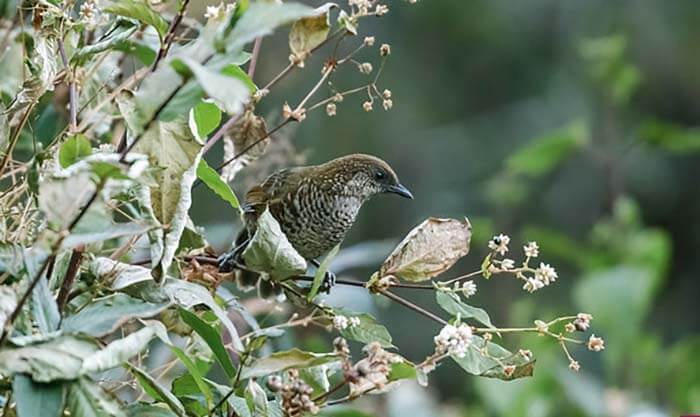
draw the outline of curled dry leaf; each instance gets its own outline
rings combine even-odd
[[[469,252],[471,233],[471,225],[467,218],[462,221],[454,219],[436,218],[431,217],[413,229],[385,260],[380,269],[380,276],[397,276],[409,281],[415,282],[427,280],[440,274],[448,269],[458,260]]]
[[[338,5],[334,3],[327,3],[315,9],[316,14],[312,16],[302,18],[296,21],[292,27],[289,36],[289,44],[291,52],[299,61],[303,61],[313,49],[325,41],[330,30],[329,15],[330,9]]]
[[[270,141],[269,137],[266,138],[267,134],[267,127],[263,118],[254,114],[254,109],[247,109],[243,115],[234,125],[224,139],[224,162],[226,162],[242,152],[246,152],[244,154],[231,163],[225,166],[222,171],[222,177],[225,181],[230,182],[240,170],[264,154]]]

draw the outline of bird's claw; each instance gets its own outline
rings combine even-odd
[[[329,294],[332,287],[336,284],[336,280],[337,278],[335,274],[331,271],[326,271],[320,287],[318,292]]]
[[[219,271],[225,273],[232,272],[235,268],[237,264],[237,260],[238,254],[234,251],[229,251],[219,256],[217,259]]]

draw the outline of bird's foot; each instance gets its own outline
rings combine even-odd
[[[320,286],[319,291],[324,293],[329,294],[332,287],[336,284],[336,280],[337,278],[335,274],[331,271],[326,271],[323,279]]]
[[[225,273],[231,272],[235,269],[238,264],[238,253],[235,251],[229,251],[219,256],[217,259],[219,271]]]

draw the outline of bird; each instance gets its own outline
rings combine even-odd
[[[318,259],[342,242],[348,230],[352,227],[363,204],[372,197],[379,194],[392,193],[413,200],[413,195],[399,180],[398,176],[388,163],[375,156],[363,154],[349,154],[319,165],[284,168],[270,175],[262,183],[251,188],[246,194],[242,207],[245,226],[236,239],[232,250],[219,257],[219,271],[224,272],[238,271],[239,282],[263,284],[259,278],[247,271],[241,255],[256,230],[258,217],[267,209],[279,224],[280,228],[296,251],[308,261],[318,267]],[[335,275],[329,271],[324,278],[322,289],[327,293],[335,282]],[[266,283],[267,287],[275,283]]]

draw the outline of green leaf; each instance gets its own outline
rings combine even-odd
[[[154,405],[145,403],[132,403],[127,406],[126,412],[129,417],[176,417],[176,414],[161,406]]]
[[[41,334],[47,334],[57,329],[61,319],[55,299],[48,286],[48,278],[41,277],[32,293],[32,311],[33,315]]]
[[[374,317],[369,314],[365,313],[358,314],[345,309],[336,308],[333,312],[347,317],[356,317],[360,319],[360,324],[355,326],[348,326],[347,328],[340,330],[340,334],[345,338],[365,344],[376,342],[380,343],[383,348],[392,348],[392,337],[386,327],[378,323]]]
[[[229,378],[235,378],[236,371],[232,361],[222,341],[221,336],[217,330],[205,322],[193,313],[183,309],[179,309],[179,313],[184,322],[190,326],[205,341],[224,370]]]
[[[297,20],[303,17],[313,16],[316,12],[313,8],[300,4],[292,3],[256,2],[250,5],[237,22],[228,36],[224,43],[227,51],[237,51],[256,38],[265,36],[273,32],[273,30],[280,26]]]
[[[113,47],[114,49],[136,57],[144,66],[151,66],[156,58],[156,52],[144,43],[128,40],[116,43]]]
[[[219,126],[222,117],[221,112],[215,104],[201,100],[193,109],[193,115],[199,137],[201,138],[205,138]]]
[[[35,416],[48,417],[60,417],[63,413],[65,387],[62,382],[44,383],[33,382],[28,376],[19,374],[14,376],[12,388],[13,395],[16,405],[17,417],[31,417]]]
[[[201,156],[202,144],[193,135],[184,119],[171,122],[157,122],[146,132],[134,148],[134,152],[138,152],[148,155],[151,165],[159,169],[154,174],[157,185],[150,188],[148,196],[151,202],[143,201],[144,205],[152,207],[153,214],[160,223],[168,226],[167,230],[157,230],[149,236],[156,244],[151,246],[151,259],[154,260],[153,276],[158,280],[162,279],[172,263],[181,236],[187,222],[188,212],[192,202],[191,188],[196,176],[196,168]]]
[[[454,361],[467,372],[474,375],[505,380],[511,380],[525,377],[529,377],[533,375],[535,361],[527,359],[519,354],[514,354],[495,343],[489,341],[486,345],[486,355],[482,351],[486,342],[482,337],[472,335],[472,343],[468,348],[465,356],[461,358],[454,355],[451,356]],[[512,373],[507,376],[504,370],[504,366],[513,366],[515,367]]]
[[[495,328],[492,324],[488,313],[483,309],[471,306],[463,302],[454,294],[447,293],[443,291],[436,291],[436,301],[443,309],[454,316],[458,316],[463,320],[470,319],[474,319],[490,328]]]
[[[153,323],[134,332],[123,338],[112,341],[105,347],[91,355],[84,358],[81,371],[84,374],[105,371],[116,367],[129,360],[129,359],[145,350],[151,340],[156,334],[156,326],[162,327],[162,332],[166,331],[161,322],[154,322]]]
[[[112,332],[128,321],[134,318],[146,318],[155,316],[169,306],[169,303],[149,303],[129,296],[125,294],[117,293],[91,303],[86,307],[75,314],[65,318],[62,324],[63,331],[67,333],[83,333],[97,337],[101,337]]]
[[[254,378],[272,374],[290,369],[298,369],[311,367],[338,361],[340,357],[333,353],[326,353],[322,354],[302,351],[296,348],[286,351],[276,352],[266,357],[260,358],[252,362],[250,366],[244,368],[241,375],[242,379]]]
[[[417,374],[416,367],[412,363],[405,361],[400,362],[392,363],[390,372],[388,376],[389,383],[390,382],[406,379],[417,379]]]
[[[267,396],[265,392],[259,384],[254,379],[250,379],[244,393],[246,403],[252,415],[256,417],[268,417]]]
[[[106,51],[111,49],[131,53],[138,57],[138,53],[144,53],[136,49],[137,44],[127,39],[138,30],[139,26],[127,21],[122,20],[118,22],[118,28],[114,30],[110,36],[100,41],[90,44],[79,49],[71,58],[71,62],[75,64],[83,64],[89,58],[98,53]],[[147,47],[140,45],[141,47],[153,52]]]
[[[167,32],[169,25],[167,21],[163,18],[161,14],[152,9],[147,2],[143,1],[129,0],[120,0],[104,8],[104,12],[138,20],[140,22],[154,27],[162,40]]]
[[[57,338],[16,348],[5,348],[0,351],[0,372],[7,377],[18,373],[30,375],[34,381],[47,383],[58,380],[68,380],[75,379],[83,374],[82,369],[83,359],[96,351],[96,346],[90,341],[70,336],[62,336]]]
[[[337,254],[340,248],[340,244],[338,244],[327,254],[317,270],[315,274],[311,289],[306,299],[310,302],[314,299],[325,277],[325,275],[329,268],[330,264],[332,260]]]
[[[0,329],[4,329],[5,324],[7,320],[15,309],[17,305],[17,295],[13,287],[8,285],[0,286]],[[0,336],[4,331],[4,330],[0,331]]]
[[[250,97],[249,89],[247,85],[237,78],[228,76],[215,71],[200,64],[196,61],[192,59],[183,57],[173,60],[171,65],[175,66],[179,63],[186,66],[193,74],[202,88],[207,94],[212,99],[225,111],[230,115],[239,114]]]
[[[658,147],[664,150],[681,154],[699,152],[700,150],[700,129],[696,127],[688,127],[660,121],[651,121],[642,125],[639,136],[642,141],[652,146]]]
[[[280,280],[295,275],[303,274],[307,268],[306,260],[298,254],[282,231],[279,224],[267,208],[258,219],[256,232],[242,255],[246,265],[253,270],[269,273],[272,280]]]
[[[129,364],[128,366],[130,371],[136,376],[140,384],[148,394],[155,399],[163,402],[179,417],[187,417],[185,410],[185,408],[178,398],[145,371],[139,368]]]
[[[230,77],[236,78],[243,82],[248,88],[250,93],[254,93],[257,91],[257,87],[250,77],[248,76],[246,72],[241,69],[238,65],[233,64],[229,64],[222,68],[221,73]]]
[[[72,417],[126,417],[122,404],[116,399],[106,392],[95,382],[85,377],[84,377],[70,384],[67,399],[67,407]]]
[[[227,201],[234,209],[239,210],[240,208],[240,203],[233,191],[229,186],[214,169],[210,167],[204,159],[201,159],[197,168],[197,174],[198,178],[220,197],[225,201]]]
[[[289,44],[292,54],[302,60],[315,48],[325,41],[330,30],[329,14],[331,7],[338,7],[333,3],[327,3],[315,9],[316,15],[299,19],[293,25],[289,35]]]
[[[436,276],[447,270],[457,261],[469,252],[471,235],[471,226],[467,218],[463,220],[430,217],[410,231],[381,265],[379,273],[382,277],[393,275],[412,282],[424,281]]]
[[[92,154],[92,147],[88,138],[82,134],[77,134],[70,137],[60,146],[58,157],[61,167],[66,168],[81,159]]]
[[[194,362],[178,347],[171,344],[170,348],[187,370],[192,377],[197,386],[206,399],[209,408],[213,407],[213,397],[210,389]]]
[[[562,163],[568,157],[578,150],[587,145],[590,141],[585,124],[580,121],[574,121],[562,128],[544,135],[531,141],[511,155],[506,161],[506,167],[511,174],[520,174],[532,177],[538,177],[549,172]]]
[[[156,227],[154,224],[130,222],[132,223],[118,223],[106,229],[93,232],[81,233],[72,234],[65,238],[61,247],[65,249],[73,248],[77,246],[97,243],[117,238],[145,234]]]

